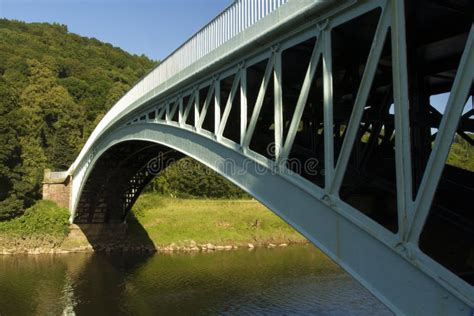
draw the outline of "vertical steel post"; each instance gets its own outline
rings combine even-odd
[[[241,80],[240,98],[240,142],[241,146],[243,146],[247,127],[247,115],[248,117],[247,110],[247,68],[244,66],[242,66],[241,73],[241,75],[240,82]]]
[[[275,148],[275,159],[277,162],[280,156],[282,147],[283,139],[283,107],[282,84],[282,55],[280,49],[275,54],[274,76],[273,74],[274,81],[274,134],[275,140],[274,144]]]
[[[324,127],[324,155],[325,163],[324,165],[325,185],[327,193],[333,180],[334,168],[334,139],[333,107],[333,91],[332,66],[331,31],[325,30],[322,33],[322,46],[323,76],[324,106],[323,104]]]
[[[391,0],[392,17],[392,34],[391,38],[394,97],[395,117],[395,158],[396,170],[397,204],[399,234],[403,240],[406,240],[407,221],[412,207],[412,201],[411,152],[409,122],[408,74],[406,44],[405,16],[404,1]]]

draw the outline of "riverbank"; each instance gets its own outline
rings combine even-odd
[[[242,248],[253,249],[257,247],[277,248],[295,244],[307,243],[306,239],[257,201],[253,200],[174,199],[152,194],[143,194],[136,203],[129,218],[125,235],[120,237],[98,239],[93,241],[76,226],[66,226],[64,231],[64,217],[57,214],[55,230],[47,232],[34,228],[35,233],[29,234],[30,223],[23,219],[23,226],[15,223],[17,232],[0,227],[0,254],[32,254],[86,252],[96,251],[111,252],[183,252],[226,251]],[[46,221],[36,219],[37,226],[48,225]],[[55,208],[48,202],[49,213]],[[55,216],[49,214],[47,219],[52,220]],[[43,212],[38,206],[35,212]],[[56,213],[66,211],[55,209]]]

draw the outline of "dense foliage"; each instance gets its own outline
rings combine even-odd
[[[248,197],[248,195],[228,180],[202,164],[188,157],[179,160],[165,169],[164,171],[154,178],[145,191],[151,192],[155,192],[166,195],[182,198],[196,197],[215,198],[239,198]]]
[[[67,209],[59,208],[54,202],[48,201],[39,201],[34,205],[25,211],[23,215],[12,220],[0,222],[0,235],[6,237],[4,236],[16,237],[24,239],[29,238],[49,238],[57,241],[63,239],[69,231],[69,212]]]
[[[71,164],[93,129],[104,114],[135,82],[154,66],[154,62],[143,56],[131,55],[120,49],[94,39],[82,37],[68,32],[67,27],[63,25],[40,23],[27,23],[0,19],[0,220],[10,218],[20,214],[40,197],[40,186],[44,168],[65,169]]]

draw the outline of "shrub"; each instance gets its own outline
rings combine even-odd
[[[0,234],[5,234],[14,237],[27,238],[31,237],[46,236],[55,239],[63,239],[69,233],[69,210],[58,207],[54,202],[41,200],[25,211],[23,215],[10,221],[0,222]]]

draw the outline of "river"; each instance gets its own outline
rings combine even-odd
[[[233,314],[246,315],[254,314],[337,315],[391,315],[387,308],[329,259],[311,245],[272,249],[241,250],[207,253],[179,254],[96,254],[88,253],[57,255],[18,256],[0,256],[0,315],[110,315]]]

